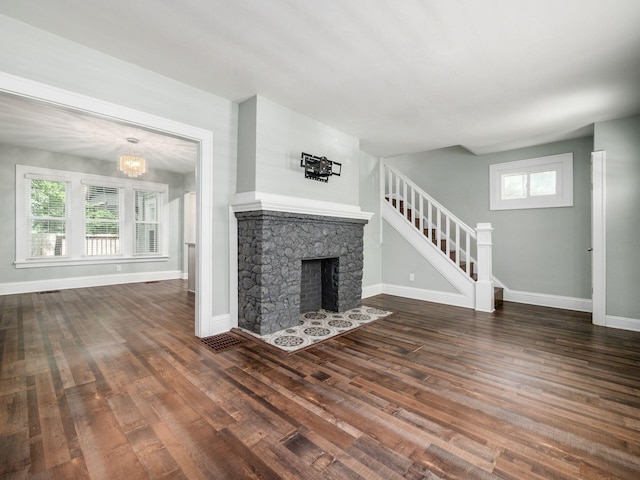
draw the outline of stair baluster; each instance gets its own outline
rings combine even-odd
[[[476,283],[476,310],[493,311],[494,295],[498,300],[498,293],[494,293],[491,277],[491,224],[478,224],[477,235],[476,230],[461,221],[397,170],[383,163],[381,184],[384,190],[383,194],[388,203],[413,226],[421,232],[451,263],[471,277]],[[477,251],[477,260],[470,254],[473,250]],[[464,236],[464,245],[460,242]],[[477,263],[478,268],[477,273],[475,267]]]

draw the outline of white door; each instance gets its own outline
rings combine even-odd
[[[598,151],[591,154],[592,200],[592,324],[606,326],[606,151]]]

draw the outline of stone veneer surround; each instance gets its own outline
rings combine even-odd
[[[337,275],[338,291],[336,297],[336,311],[343,312],[361,306],[363,258],[363,229],[368,220],[263,210],[236,212],[238,224],[238,326],[264,336],[299,324],[302,260],[314,259],[337,258]]]

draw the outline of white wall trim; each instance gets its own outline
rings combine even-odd
[[[262,210],[334,217],[369,220],[373,217],[374,213],[362,211],[359,206],[339,203],[315,200],[311,199],[287,196],[253,191],[255,192],[245,192],[236,194],[232,206],[234,212],[259,211],[264,211]]]
[[[75,277],[22,282],[4,283],[0,283],[0,295],[5,295],[29,293],[44,291],[70,289],[114,285],[178,279],[182,279],[182,273],[179,269],[174,271],[145,272],[122,274],[115,274],[95,276]]]
[[[213,162],[213,133],[214,132],[130,108],[24,78],[0,71],[0,91],[31,98],[67,108],[87,112],[153,130],[179,136],[198,142],[200,147],[196,166],[197,196],[196,218],[197,223],[196,260],[197,266],[196,291],[201,294],[196,295],[195,314],[195,335],[201,336],[203,329],[202,323],[210,323],[213,311],[213,187],[214,183]]]
[[[362,299],[367,298],[375,296],[383,293],[383,284],[377,284],[373,285],[370,285],[362,288]]]
[[[596,325],[606,325],[607,320],[606,309],[606,281],[607,275],[606,260],[607,256],[606,251],[607,230],[606,225],[607,213],[606,174],[606,151],[598,151],[591,154],[591,183],[592,187],[591,210],[592,220],[591,224],[592,286],[593,313],[591,322]]]
[[[466,307],[470,305],[468,301],[464,295],[452,293],[420,289],[398,285],[382,284],[368,286],[363,288],[362,298],[366,298],[381,294],[397,295],[402,297],[439,303]],[[587,312],[591,312],[591,300],[579,298],[510,290],[504,287],[504,301],[550,307],[562,309]],[[640,329],[640,320],[629,319],[607,316],[607,325],[616,328],[626,328],[618,325],[632,325],[627,329],[632,330],[636,328]],[[614,319],[615,325],[610,323],[610,319]],[[634,326],[634,322],[638,322],[635,328],[630,328]],[[498,281],[499,286],[504,286]]]
[[[221,314],[223,315],[211,316],[208,322],[203,322],[200,338],[202,338],[227,332],[231,330],[234,326],[232,322],[229,314]]]
[[[640,332],[640,319],[636,319],[616,316],[611,315],[607,315],[605,319],[605,326],[607,327],[620,329],[638,332]]]
[[[382,293],[392,295],[413,299],[443,304],[468,308],[474,308],[473,300],[461,294],[456,293],[436,291],[411,287],[407,287],[398,285],[382,284]]]
[[[169,256],[138,256],[134,257],[116,256],[111,257],[96,257],[94,258],[88,257],[81,259],[66,260],[66,258],[46,257],[46,259],[33,259],[25,260],[20,262],[16,261],[14,265],[16,269],[32,268],[61,267],[87,265],[125,264],[138,263],[167,262],[170,258]]]
[[[237,219],[234,214],[233,207],[230,205],[228,210],[229,216],[229,267],[229,295],[230,317],[229,321],[230,327],[229,329],[238,326],[238,228]]]
[[[592,312],[592,303],[591,299],[583,298],[571,297],[531,292],[517,291],[506,288],[504,288],[503,300],[512,302],[570,310],[588,312]]]

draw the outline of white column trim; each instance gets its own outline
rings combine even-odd
[[[234,212],[233,207],[229,206],[228,210],[229,232],[229,295],[230,317],[229,321],[232,328],[238,326],[238,313],[239,309],[238,304],[238,224]]]
[[[607,324],[606,307],[606,151],[598,151],[591,154],[592,196],[592,293],[592,324],[603,326]]]
[[[494,291],[494,285],[492,279],[492,233],[493,229],[490,223],[478,223],[476,228],[477,240],[477,259],[478,275],[476,283],[475,310],[486,312],[493,312],[495,308]]]

